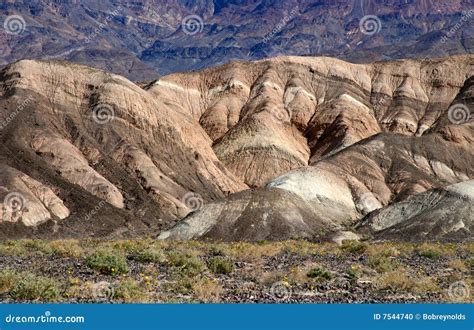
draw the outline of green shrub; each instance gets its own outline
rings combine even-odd
[[[234,263],[229,258],[217,256],[212,258],[208,261],[208,267],[213,273],[218,274],[230,274],[234,269]]]
[[[420,256],[431,259],[437,259],[441,258],[442,255],[441,252],[435,249],[422,249],[424,250],[419,250],[418,253]]]
[[[225,256],[225,252],[220,248],[215,246],[211,246],[211,248],[209,250],[209,254],[212,256]]]
[[[350,281],[353,282],[357,281],[360,275],[358,271],[355,269],[351,267],[350,267],[346,270],[346,274],[348,275]]]
[[[332,278],[332,274],[325,269],[321,267],[315,267],[317,268],[313,268],[307,273],[307,277],[311,278],[315,278],[329,280]]]
[[[21,276],[17,273],[9,269],[5,269],[1,271],[0,272],[0,294],[9,292],[14,286],[21,278]]]
[[[25,273],[27,274],[22,274],[21,278],[12,288],[9,293],[12,298],[16,300],[23,301],[35,301],[37,300],[47,302],[54,302],[58,300],[60,296],[61,291],[60,286],[55,280],[41,276],[37,276],[33,274]]]
[[[368,257],[367,262],[368,266],[374,269],[380,273],[383,273],[395,270],[398,266],[398,263],[391,258],[383,255],[374,255]]]
[[[203,272],[205,268],[205,264],[197,257],[179,252],[170,252],[167,257],[167,261],[169,265],[176,268],[181,275],[195,276]]]
[[[136,251],[129,256],[131,260],[134,260],[138,262],[145,263],[161,263],[165,261],[165,257],[163,252],[161,250],[153,249],[148,249],[144,250]]]
[[[128,267],[124,255],[116,251],[107,249],[98,250],[86,258],[86,262],[87,266],[104,274],[109,275],[114,275],[128,273]]]
[[[137,303],[146,301],[146,291],[144,287],[138,282],[132,279],[125,279],[120,281],[115,289],[114,295],[114,299],[120,300],[126,303]]]
[[[369,246],[365,243],[353,240],[344,240],[342,244],[341,249],[346,252],[359,255],[365,253],[368,247]]]

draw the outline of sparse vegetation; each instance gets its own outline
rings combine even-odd
[[[368,246],[368,244],[366,243],[353,240],[345,240],[341,246],[341,250],[342,250],[348,253],[355,254],[362,254],[367,250]]]
[[[306,275],[310,278],[315,278],[319,279],[330,280],[332,277],[331,273],[325,269],[321,267],[317,267],[312,269]]]
[[[432,278],[424,276],[415,278],[407,275],[405,271],[396,270],[385,274],[380,278],[378,284],[379,288],[383,290],[388,290],[399,293],[402,292],[409,292],[417,294],[425,294],[431,292],[438,291],[439,289],[438,285],[434,282]]]
[[[17,273],[17,272],[7,269],[0,272],[0,294],[4,294],[6,293],[13,299],[17,301],[41,301],[54,302],[59,300],[61,292],[60,285],[58,282],[53,279],[42,276],[38,276],[32,273],[26,272]]]
[[[346,273],[350,281],[354,282],[355,281],[359,278],[360,275],[355,266],[350,266],[346,271]]]
[[[121,280],[115,288],[113,296],[111,298],[119,300],[126,303],[142,303],[147,302],[147,293],[145,289],[145,285],[133,279],[127,278],[122,280]]]
[[[104,274],[109,275],[116,275],[123,274],[128,272],[128,267],[124,255],[113,250],[107,249],[102,249],[96,251],[90,255],[86,258],[86,262],[87,266]]]
[[[368,266],[380,273],[383,273],[395,270],[398,266],[397,262],[394,258],[386,256],[387,255],[371,255],[373,256],[369,256],[367,262]]]
[[[204,302],[209,303],[213,303],[218,302],[221,294],[222,294],[223,290],[222,286],[219,284],[217,279],[212,279],[205,277],[207,278],[200,279],[193,283],[192,284],[192,290],[198,300]]]
[[[474,244],[422,244],[388,243],[372,244],[357,242],[345,242],[341,247],[331,243],[315,243],[300,241],[245,243],[164,242],[149,239],[137,240],[107,241],[89,239],[80,241],[72,240],[42,241],[36,240],[0,241],[2,257],[0,276],[0,301],[131,302],[239,302],[260,301],[277,302],[271,296],[271,287],[276,283],[284,283],[292,290],[294,299],[305,299],[316,302],[323,302],[329,299],[359,301],[362,297],[359,292],[365,292],[362,299],[371,299],[393,301],[449,301],[448,287],[458,280],[469,284],[474,260],[471,256],[474,249]],[[104,298],[94,290],[97,283],[106,281],[114,291],[113,296]],[[299,293],[314,293],[317,289],[318,295],[299,296]],[[84,272],[84,266],[96,272]],[[32,274],[29,268],[36,270]]]
[[[174,267],[176,272],[181,275],[188,276],[195,276],[203,272],[205,268],[204,262],[197,258],[197,257],[179,252],[170,252],[167,257],[167,261],[170,266]]]
[[[9,269],[5,269],[1,271],[0,272],[0,294],[8,293],[20,279],[20,275],[17,273]]]
[[[453,251],[454,249],[452,245],[448,245],[442,246],[439,244],[431,244],[426,243],[419,245],[416,249],[417,254],[422,257],[432,259],[439,259],[443,257],[444,256],[451,256],[453,255]]]
[[[137,251],[131,254],[129,257],[132,260],[143,263],[161,263],[165,262],[165,257],[164,253],[160,250],[155,248],[150,248],[152,249],[145,249]]]
[[[212,258],[208,261],[208,267],[213,273],[218,274],[230,274],[234,269],[234,263],[229,258],[217,256]]]

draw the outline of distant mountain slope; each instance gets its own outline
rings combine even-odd
[[[0,65],[26,58],[49,59],[63,59],[89,65],[126,76],[133,80],[151,80],[159,74],[193,70],[225,63],[235,59],[252,60],[281,55],[328,55],[355,62],[367,63],[382,59],[436,57],[457,54],[473,53],[474,47],[474,4],[469,0],[378,1],[369,0],[331,1],[302,0],[274,1],[260,0],[256,1],[244,0],[223,1],[213,0],[180,1],[176,0],[162,1],[88,0],[61,2],[30,0],[10,1],[0,3]]]

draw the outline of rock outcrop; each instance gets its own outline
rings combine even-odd
[[[431,190],[412,196],[404,201],[393,204],[381,210],[371,213],[360,225],[359,230],[379,240],[399,240],[415,242],[435,238],[450,241],[472,241],[474,230],[474,181],[470,180],[445,187]]]

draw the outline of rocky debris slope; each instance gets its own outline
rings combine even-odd
[[[474,181],[470,180],[445,187],[431,190],[413,196],[404,201],[393,204],[383,209],[371,213],[361,224],[361,232],[366,231],[373,234],[376,239],[393,240],[419,241],[431,237],[455,241],[472,239],[474,231]]]

